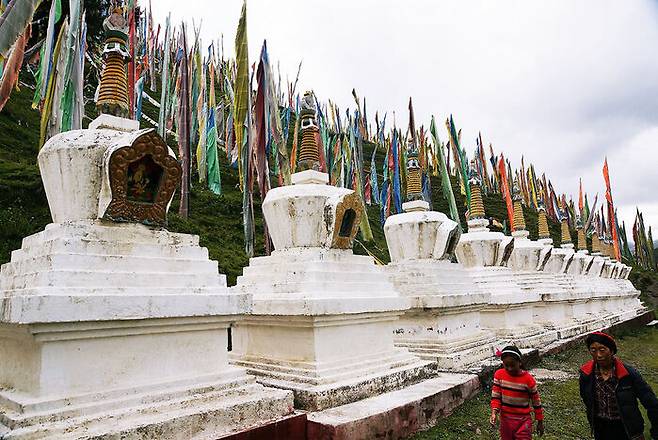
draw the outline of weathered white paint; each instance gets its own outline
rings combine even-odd
[[[217,263],[208,259],[208,250],[199,246],[197,236],[178,234],[137,224],[117,224],[96,219],[103,171],[102,156],[111,146],[124,145],[139,132],[130,131],[132,122],[97,121],[98,127],[122,122],[127,131],[103,129],[81,130],[55,136],[43,147],[38,159],[54,221],[45,230],[25,238],[20,249],[12,253],[11,261],[0,268],[0,437],[9,439],[110,437],[187,439],[215,437],[289,414],[292,410],[292,392],[264,388],[242,369],[228,364],[228,327],[252,308],[249,294],[228,291],[224,276],[218,273]]]
[[[539,242],[528,239],[529,232],[525,230],[513,231],[514,246],[507,264],[510,269],[518,271],[536,271],[541,268],[548,257],[552,249]]]
[[[457,223],[447,218],[445,214],[434,211],[415,211],[394,215],[388,217],[384,226],[384,231],[391,261],[396,262],[404,260],[431,259],[440,259],[450,257],[459,239],[459,229]]]
[[[412,307],[400,319],[395,332],[397,346],[408,348],[423,358],[436,361],[441,369],[460,370],[493,356],[494,334],[481,328],[480,313],[488,302],[489,295],[479,290],[462,265],[449,262],[459,237],[459,226],[442,212],[426,211],[427,202],[417,201],[403,205],[407,212],[387,217],[384,230],[392,262],[387,266],[387,270],[398,291],[412,301]]]
[[[293,390],[297,404],[306,409],[318,410],[348,403],[423,380],[435,371],[436,365],[418,358],[405,349],[394,347],[393,330],[398,319],[409,307],[409,299],[400,296],[388,279],[383,267],[375,265],[371,257],[354,255],[350,249],[332,249],[330,244],[338,223],[332,213],[343,198],[353,194],[350,190],[312,183],[299,183],[269,191],[263,206],[263,212],[276,248],[271,256],[252,258],[238,281],[235,291],[253,295],[253,313],[236,324],[232,358],[235,364],[246,367],[262,383]]]
[[[500,266],[506,263],[513,244],[513,238],[505,235],[499,232],[491,232],[486,226],[489,222],[485,219],[475,219],[468,222],[469,228],[468,233],[462,234],[456,247],[455,252],[458,261],[467,268],[480,267]]]
[[[560,248],[553,247],[551,254],[543,270],[548,273],[561,274],[566,272],[570,265],[575,254],[574,247],[572,243],[561,244]]]

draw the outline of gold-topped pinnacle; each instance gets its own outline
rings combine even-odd
[[[513,202],[514,212],[513,218],[514,224],[514,230],[517,231],[526,229],[525,219],[524,218],[522,206],[522,198],[518,180],[515,177],[513,185],[513,196],[514,204]]]
[[[577,242],[578,248],[578,250],[587,250],[586,236],[585,233],[584,229],[581,227],[577,229],[578,237],[577,235],[578,244]]]
[[[485,218],[485,211],[482,197],[481,186],[481,182],[475,161],[471,160],[470,174],[469,178],[470,194],[471,197],[469,207],[469,219]]]
[[[550,234],[548,226],[547,218],[545,208],[542,200],[540,200],[538,204],[538,239],[545,239],[550,238]]]
[[[306,91],[302,100],[300,116],[301,143],[298,166],[300,171],[309,170],[320,170],[319,148],[317,138],[317,134],[319,131],[316,120],[316,116],[315,97],[312,91]]]
[[[602,250],[601,243],[596,230],[594,230],[592,234],[592,253],[602,253]]]
[[[569,230],[568,223],[566,218],[561,219],[561,244],[564,244],[571,243],[571,238]]]
[[[411,138],[408,143],[407,174],[407,193],[406,197],[407,201],[414,201],[423,199],[421,174],[421,170],[418,159],[418,152],[414,147]]]
[[[513,216],[514,223],[514,230],[517,231],[526,229],[526,226],[523,213],[522,205],[522,201],[514,201],[514,218]]]
[[[577,249],[585,251],[587,250],[587,246],[585,233],[580,215],[577,215],[576,218],[577,243]]]
[[[127,118],[129,114],[128,82],[126,71],[126,65],[130,57],[127,49],[128,43],[128,25],[121,8],[115,8],[111,15],[104,21],[103,25],[106,36],[106,40],[103,52],[104,66],[100,80],[99,93],[96,105],[100,113]]]

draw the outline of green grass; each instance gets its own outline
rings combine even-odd
[[[577,374],[579,367],[590,358],[584,346],[580,345],[561,353],[544,358],[537,367],[568,372],[573,374],[575,378],[564,381],[547,381],[539,385],[539,389],[544,407],[546,432],[543,439],[548,440],[575,440],[592,438],[586,418],[584,406],[580,400]],[[494,440],[499,438],[497,430],[492,428],[488,422],[490,413],[489,400],[489,389],[487,388],[455,410],[453,414],[439,422],[437,426],[427,431],[415,435],[411,440],[470,440],[475,439]],[[620,358],[636,367],[654,390],[658,392],[658,330],[646,327],[629,332],[621,332],[615,335],[618,343]],[[649,439],[649,427],[647,423],[645,437]]]
[[[43,229],[50,220],[50,215],[36,160],[39,132],[39,112],[31,109],[32,90],[23,86],[20,92],[14,92],[6,106],[0,114],[0,225],[0,263],[8,262],[11,251],[20,247],[22,238]]]

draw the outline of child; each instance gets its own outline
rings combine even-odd
[[[506,346],[501,353],[501,359],[504,368],[499,369],[495,372],[493,382],[491,404],[492,411],[490,419],[490,423],[495,427],[498,414],[500,414],[500,432],[502,440],[532,440],[532,419],[530,413],[534,410],[538,433],[541,437],[544,433],[543,412],[535,380],[530,373],[522,369],[521,356],[520,350],[514,346]]]

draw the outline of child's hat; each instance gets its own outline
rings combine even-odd
[[[616,343],[613,337],[603,332],[593,332],[586,337],[585,342],[588,348],[594,343],[599,343],[609,348],[614,355],[617,351]]]
[[[509,346],[504,347],[502,351],[500,353],[501,360],[506,356],[510,355],[515,357],[520,361],[522,356],[521,352],[517,347],[513,345],[509,345]]]

